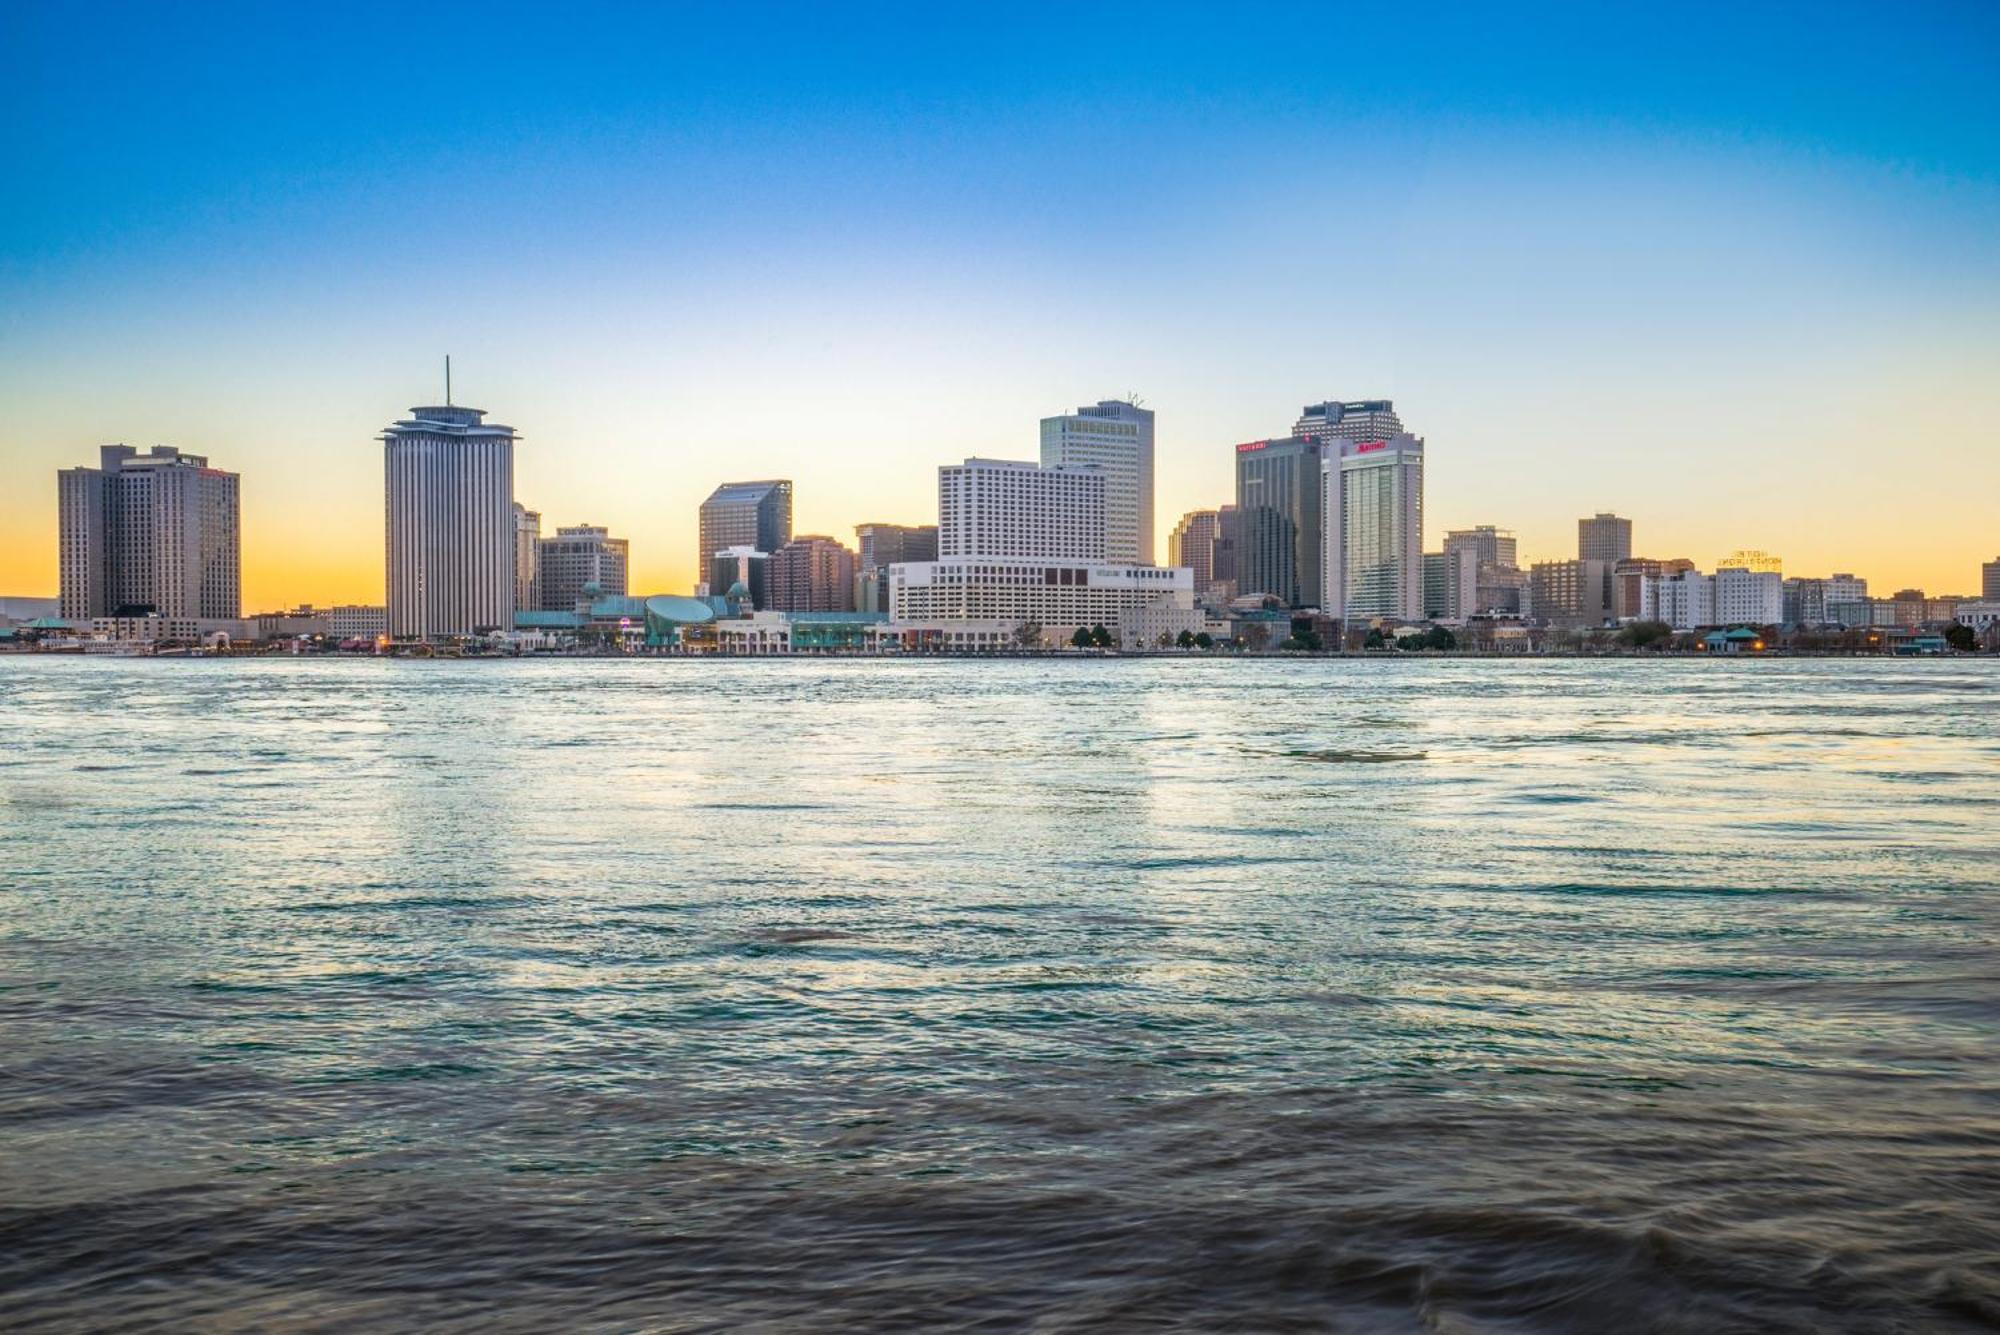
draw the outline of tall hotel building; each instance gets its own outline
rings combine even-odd
[[[238,475],[209,467],[205,458],[160,445],[143,454],[124,444],[100,447],[100,465],[58,471],[60,612],[68,620],[151,614],[172,618],[233,619],[240,615],[240,512]]]
[[[1045,467],[1096,467],[1105,477],[1105,560],[1149,565],[1155,560],[1154,475],[1154,412],[1124,401],[1107,400],[1066,415],[1041,420],[1040,463]]]
[[[1106,555],[1106,476],[1097,468],[1043,467],[1023,462],[972,459],[939,469],[939,555],[936,561],[891,566],[891,619],[897,623],[986,622],[1008,627],[1031,623],[1050,628],[1118,624],[1121,616],[1169,599],[1192,615],[1192,582],[1188,570],[1109,560]]]
[[[517,611],[539,610],[541,606],[539,573],[541,516],[539,512],[527,509],[517,501],[513,507],[516,521],[515,572],[515,606]]]
[[[783,612],[842,612],[854,610],[856,570],[854,553],[832,537],[821,535],[798,536],[770,555],[766,577],[770,609]]]
[[[769,555],[791,540],[792,534],[792,484],[788,479],[725,483],[715,489],[699,508],[697,564],[698,578],[708,578],[717,554],[727,549],[744,548]]]
[[[484,423],[484,411],[448,405],[412,408],[410,418],[390,425],[381,436],[385,451],[387,563],[386,617],[389,636],[401,639],[465,635],[512,627],[518,594],[521,521],[513,505],[513,451],[517,435],[511,427]]]
[[[1332,447],[1316,437],[1297,436],[1253,442],[1236,445],[1236,504],[1238,512],[1237,583],[1240,595],[1270,595],[1289,607],[1319,606],[1322,596],[1321,564],[1323,555],[1323,462]]]
[[[1194,587],[1200,593],[1206,593],[1215,582],[1215,559],[1217,546],[1221,540],[1222,516],[1219,510],[1197,510],[1186,513],[1169,535],[1169,566],[1185,566],[1190,569]]]
[[[1460,621],[1482,614],[1518,614],[1521,610],[1522,594],[1531,578],[1517,567],[1518,545],[1515,534],[1488,524],[1446,533],[1443,545],[1446,618]]]
[[[898,563],[934,562],[938,555],[938,529],[936,525],[911,526],[880,523],[864,523],[856,527],[858,547],[855,605],[859,611],[887,612],[890,567]]]
[[[539,540],[538,577],[542,610],[571,612],[583,599],[601,596],[626,596],[628,589],[629,541],[611,537],[605,527],[589,525],[559,527],[555,536]]]
[[[1107,475],[1093,467],[1041,467],[1031,463],[974,458],[939,468],[939,559],[974,556],[1037,558],[1055,556],[1092,561],[1107,561]]]
[[[1389,399],[1348,402],[1330,401],[1304,407],[1293,428],[1293,436],[1321,440],[1344,440],[1356,442],[1387,439],[1403,432],[1404,428]]]
[[[1424,616],[1424,565],[1422,547],[1424,442],[1404,432],[1382,440],[1329,439],[1322,464],[1324,532],[1322,608],[1329,616],[1350,619],[1384,617],[1417,620]]]

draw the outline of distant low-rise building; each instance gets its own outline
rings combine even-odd
[[[1709,576],[1689,569],[1669,576],[1646,576],[1642,588],[1640,619],[1662,621],[1677,630],[1686,631],[1716,626],[1768,626],[1780,624],[1783,618],[1783,583],[1777,572],[1752,570],[1742,567],[1726,567]]]
[[[386,607],[382,605],[336,605],[320,610],[326,621],[329,635],[339,640],[358,639],[375,639],[387,633],[387,618]]]
[[[1825,578],[1785,578],[1782,587],[1782,620],[1785,625],[1801,627],[1867,625],[1868,586],[1866,579],[1846,573],[1837,573]]]
[[[1694,563],[1686,558],[1661,559],[1629,557],[1615,563],[1612,573],[1612,615],[1619,620],[1631,620],[1640,618],[1642,584],[1645,578],[1677,574],[1694,569]]]
[[[1613,616],[1614,592],[1612,562],[1579,559],[1535,563],[1531,568],[1531,601],[1535,617],[1552,624],[1576,627],[1601,625]]]

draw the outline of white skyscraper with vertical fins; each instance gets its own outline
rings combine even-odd
[[[384,430],[387,569],[386,605],[388,635],[397,638],[450,637],[512,628],[518,595],[518,543],[520,530],[513,499],[514,428],[484,422],[484,411],[446,404],[411,409],[411,416]]]

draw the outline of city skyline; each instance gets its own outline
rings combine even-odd
[[[1380,448],[1386,443],[1411,439],[1417,452],[1419,474],[1421,478],[1423,441],[1400,433],[1390,436],[1388,442],[1363,439],[1374,433],[1369,430],[1341,431],[1323,428],[1327,410],[1341,407],[1337,400],[1310,406],[1294,426],[1294,431],[1305,431],[1307,445],[1323,438],[1331,442],[1321,452],[1330,453],[1345,440],[1350,449],[1355,442],[1361,442],[1364,448]],[[785,536],[769,545],[773,553],[789,539],[792,507],[795,503],[793,482],[787,481],[724,482],[717,485],[699,507],[696,520],[686,527],[697,534],[697,547],[706,539],[709,507],[722,497],[736,491],[775,488],[782,492],[785,515]],[[1420,540],[1413,544],[1416,560],[1406,564],[1414,572],[1416,586],[1423,584],[1423,559],[1444,559],[1437,554],[1451,549],[1451,540],[1462,530],[1448,529],[1439,533],[1439,524],[1429,516],[1427,503],[1422,499],[1428,483],[1418,481],[1416,509]],[[1980,597],[1992,583],[1991,562],[1973,562],[1973,578],[1965,578],[1963,570],[1930,584],[1907,580],[1876,579],[1877,586],[1921,589],[1932,595]],[[1609,524],[1619,543],[1629,546],[1633,524],[1632,516],[1600,510],[1574,519],[1574,550],[1580,551],[1594,542],[1592,535],[1598,527]],[[552,540],[532,529],[540,523],[540,512],[528,506],[517,496],[512,502],[515,523],[507,526],[509,546],[517,552],[516,533],[529,534],[522,539],[540,548]],[[1712,559],[1694,558],[1693,565],[1712,565],[1718,569],[1748,561],[1758,563],[1760,568],[1779,569],[1784,563],[1783,553],[1772,555],[1761,549],[1739,548],[1726,555],[1719,554]],[[1379,424],[1386,431],[1391,425],[1401,428],[1391,399],[1346,404],[1350,412],[1357,408],[1369,408],[1368,420]],[[630,540],[619,538],[613,540],[617,555],[620,584],[638,588],[641,577],[630,572],[646,568],[629,557]],[[302,604],[323,606],[344,601],[367,603],[368,595],[365,591],[361,596],[347,600],[307,597],[279,598],[255,605],[266,610],[280,610]],[[1257,455],[1246,456],[1245,451],[1265,449],[1300,440],[1296,436],[1234,445],[1229,449],[1235,459],[1240,500],[1240,480],[1245,459],[1261,457]],[[476,423],[486,415],[485,410],[459,407],[410,409],[421,417],[428,415]],[[852,541],[844,536],[830,538],[856,555],[859,551],[862,529],[882,526],[881,521],[865,521],[835,526],[836,533],[856,535]],[[1218,506],[1197,506],[1174,517],[1159,517],[1153,521],[1160,531],[1172,531],[1178,523],[1194,515],[1220,508],[1226,510],[1235,508],[1227,501]],[[1573,559],[1557,550],[1543,554],[1528,548],[1519,558],[1519,568],[1523,573],[1532,565]],[[941,522],[950,527],[943,508],[934,502],[928,518],[897,522],[936,529]],[[1807,571],[1795,560],[1786,573],[1817,579],[1844,576],[1846,572],[1832,569]],[[524,578],[536,587],[535,604],[544,602],[539,589],[540,581],[519,565],[518,557],[510,559],[516,585]],[[1003,467],[1036,470],[1033,460],[998,461],[967,458],[966,464],[998,462]],[[1406,607],[1420,611],[1423,600],[1422,589],[1413,586],[1404,594]],[[101,445],[98,451],[108,459],[114,453],[133,454],[135,447],[121,443]],[[560,536],[606,532],[603,526],[563,527]],[[494,433],[505,436],[510,447],[519,441],[512,427],[501,426],[493,429]],[[1049,423],[1061,418],[1048,418],[1039,423],[1043,452],[1046,456]],[[188,455],[187,451],[166,444],[153,447],[164,456]],[[692,588],[702,583],[702,578],[692,578],[679,585],[661,584],[658,588]],[[393,587],[386,562],[375,595],[380,596],[384,584]],[[1114,407],[1125,408],[1132,406],[1116,400],[1102,400],[1095,406],[1100,410]],[[1080,468],[1091,473],[1102,472],[1097,464],[1063,466],[1058,472]],[[404,421],[390,428],[389,437],[414,424]],[[84,471],[79,465],[61,469],[57,477]],[[385,527],[383,538],[393,552],[394,546],[391,531]],[[941,474],[956,469],[956,465],[940,464],[935,466]],[[393,515],[399,511],[393,496],[387,511]],[[1144,411],[1149,430],[1154,415],[1151,409]],[[1491,531],[1496,525],[1489,523],[1476,526],[1483,531]],[[450,397],[449,371],[447,358],[446,397]],[[1159,558],[1160,564],[1168,564],[1167,552],[1161,551]],[[39,596],[31,592],[8,595],[31,598]],[[244,594],[245,606],[250,606],[250,595]],[[378,430],[376,440],[388,439]],[[1512,525],[1502,530],[1513,535]],[[58,554],[68,549],[59,543]],[[1040,468],[1054,467],[1045,461]],[[1326,554],[1321,554],[1321,564],[1326,560]],[[1859,564],[1848,560],[1850,568]],[[1835,566],[1843,559],[1836,556]],[[702,571],[704,577],[713,572]],[[396,476],[392,467],[390,477]]]
[[[1785,58],[1798,18],[1770,8],[1682,17],[1542,6],[1541,22],[1497,10],[1435,32],[1383,13],[1270,8],[1224,22],[1195,10],[1111,9],[976,36],[962,17],[915,25],[873,8],[844,19],[781,8],[782,24],[716,14],[624,15],[613,52],[585,25],[533,15],[499,26],[443,9],[402,17],[364,6],[335,34],[288,16],[131,9],[100,31],[84,8],[16,7],[0,20],[0,108],[19,129],[0,149],[9,176],[38,183],[0,209],[0,592],[55,591],[54,474],[117,442],[220,458],[241,475],[245,606],[374,601],[384,579],[375,432],[404,405],[436,400],[433,365],[458,356],[457,397],[522,426],[515,495],[547,515],[586,516],[631,540],[633,586],[685,588],[697,578],[685,516],[725,476],[794,479],[800,532],[848,535],[857,522],[931,523],[931,472],[942,459],[1036,457],[1039,420],[1133,392],[1157,413],[1155,531],[1232,499],[1230,444],[1285,435],[1302,402],[1336,394],[1394,398],[1431,441],[1424,548],[1452,529],[1499,523],[1520,534],[1524,562],[1570,556],[1577,517],[1608,509],[1636,519],[1658,550],[1709,561],[1744,545],[1782,552],[1790,569],[1958,592],[1994,547],[2000,345],[2000,151],[1992,144],[1994,14],[1970,5],[1832,24],[1808,62]],[[386,47],[434,46],[501,78],[533,68],[532,92],[479,104],[386,107],[367,76]],[[1393,52],[1415,73],[1350,85],[1282,57],[1326,41]],[[67,77],[78,50],[92,52],[94,97],[78,100]]]

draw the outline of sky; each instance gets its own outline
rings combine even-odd
[[[556,524],[601,523],[632,542],[633,592],[685,591],[693,579],[696,506],[722,480],[792,477],[796,531],[852,539],[857,522],[935,522],[937,465],[973,455],[1035,458],[1039,418],[1130,393],[1158,412],[1158,552],[1180,513],[1233,500],[1233,444],[1286,433],[1305,403],[1386,396],[1427,444],[1426,546],[1451,528],[1491,522],[1518,532],[1523,561],[1574,556],[1577,517],[1606,509],[1633,518],[1639,554],[1713,561],[1742,547],[1779,553],[1789,574],[1862,573],[1878,591],[1978,592],[1979,562],[2000,556],[2000,5],[1263,4],[106,5],[18,0],[0,7],[0,595],[55,593],[56,470],[94,462],[100,443],[172,444],[242,475],[244,609],[382,599],[382,426],[439,397],[448,353],[457,399],[517,428],[516,497]]]

